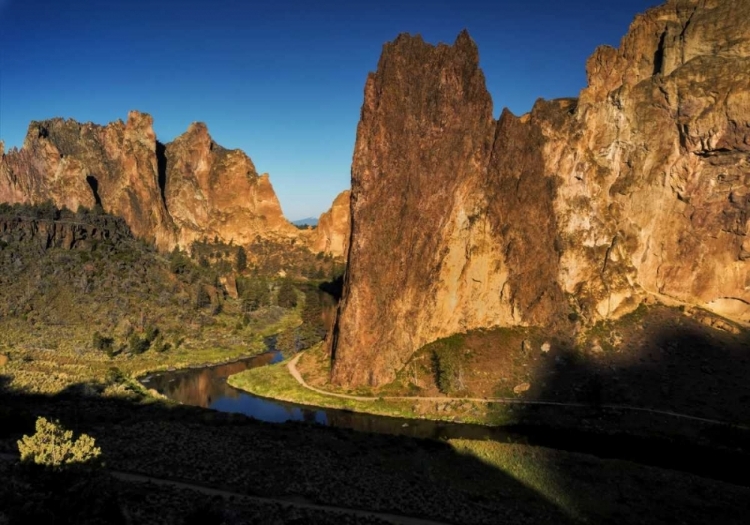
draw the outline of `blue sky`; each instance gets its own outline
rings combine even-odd
[[[634,15],[655,4],[658,0],[624,0],[609,3],[600,0],[446,1],[281,0],[262,2],[247,0],[180,1],[110,0],[0,0],[0,137],[8,146],[21,146],[29,122],[58,116],[99,123],[126,118],[128,110],[136,109],[153,114],[158,139],[168,143],[195,121],[205,121],[215,141],[226,147],[243,149],[253,160],[259,172],[269,172],[287,218],[293,220],[322,213],[340,191],[349,187],[351,159],[366,75],[376,67],[383,43],[403,32],[422,35],[428,42],[451,42],[466,27],[479,47],[480,59],[494,103],[496,117],[505,106],[518,115],[529,110],[536,98],[576,96],[585,83],[585,60],[598,44],[618,45]]]

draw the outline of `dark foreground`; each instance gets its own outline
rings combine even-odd
[[[75,387],[56,397],[38,396],[6,391],[2,394],[0,435],[6,453],[15,451],[14,441],[23,433],[31,433],[37,415],[58,418],[66,427],[95,436],[107,466],[96,473],[55,474],[22,468],[7,460],[0,463],[3,474],[1,523],[26,523],[36,518],[51,523],[367,523],[395,522],[418,523],[410,518],[459,524],[608,522],[627,523],[743,523],[750,489],[689,474],[629,462],[518,444],[457,440],[445,441],[363,433],[305,423],[266,424],[243,416],[141,399],[113,399],[80,395]],[[156,478],[163,483],[152,483],[112,476],[112,471]],[[387,517],[352,512],[348,508],[391,515]],[[257,496],[265,499],[242,499],[239,495]]]

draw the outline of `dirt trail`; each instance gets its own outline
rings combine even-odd
[[[671,411],[623,405],[602,404],[595,406],[583,403],[574,403],[547,401],[522,400],[509,398],[439,397],[399,396],[384,396],[380,397],[370,396],[357,396],[330,392],[308,385],[297,369],[297,364],[303,353],[302,351],[288,363],[287,367],[290,373],[300,385],[307,389],[322,395],[344,399],[371,402],[381,399],[390,400],[403,400],[437,402],[458,401],[464,401],[486,403],[498,403],[502,404],[555,406],[581,408],[595,408],[648,413],[719,425],[726,425],[745,430],[750,430],[750,427],[724,421],[688,415]]]
[[[377,518],[393,524],[404,525],[449,525],[441,522],[374,511],[327,505],[317,504],[301,501],[294,496],[287,498],[277,498],[248,495],[182,481],[178,481],[152,477],[146,475],[108,469],[112,476],[122,481],[141,483],[149,483],[181,489],[193,490],[211,496],[219,496],[225,498],[233,497],[239,500],[268,504],[276,504],[288,507],[322,511],[359,517],[372,518]],[[0,460],[15,461],[19,459],[15,454],[0,453]]]

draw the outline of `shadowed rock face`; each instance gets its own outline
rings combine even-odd
[[[240,150],[228,150],[214,143],[203,123],[192,124],[187,132],[165,146],[156,140],[150,115],[132,111],[126,123],[119,121],[103,126],[60,119],[31,123],[23,148],[5,153],[0,146],[0,202],[38,204],[49,200],[74,211],[81,205],[92,209],[98,203],[107,212],[124,218],[135,235],[153,242],[164,251],[175,246],[187,247],[195,240],[205,238],[245,245],[258,237],[280,239],[299,237],[314,250],[343,256],[348,236],[348,197],[346,201],[347,212],[328,212],[330,219],[320,234],[304,236],[286,220],[267,174],[258,175],[250,158]],[[338,211],[343,206],[339,199],[334,207]]]
[[[586,323],[630,312],[649,294],[707,308],[739,322],[750,322],[750,242],[747,237],[750,185],[750,6],[748,0],[713,1],[675,0],[636,17],[619,49],[599,47],[587,64],[588,85],[579,98],[537,102],[529,114],[517,118],[507,111],[495,122],[474,42],[463,32],[453,46],[425,44],[421,38],[403,35],[385,46],[376,72],[368,77],[352,167],[352,231],[349,264],[332,347],[334,381],[345,385],[382,384],[391,380],[413,351],[432,340],[472,328],[537,324],[553,328],[575,311]]]
[[[42,250],[53,248],[60,248],[69,250],[81,248],[91,249],[91,242],[108,240],[115,243],[125,239],[132,239],[132,235],[122,219],[109,216],[88,217],[84,220],[73,217],[58,219],[46,219],[34,217],[14,216],[4,216],[0,214],[0,243],[25,243],[34,244]]]

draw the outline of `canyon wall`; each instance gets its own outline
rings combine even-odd
[[[249,157],[240,150],[228,150],[214,143],[203,123],[193,123],[185,133],[166,145],[157,141],[151,116],[133,110],[125,123],[119,121],[103,126],[59,118],[31,123],[22,149],[5,152],[0,147],[0,202],[38,204],[48,201],[74,211],[80,206],[91,208],[99,205],[108,213],[124,218],[134,234],[156,244],[163,251],[178,246],[186,249],[193,241],[205,239],[247,244],[259,237],[277,240],[299,239],[313,250],[323,251],[337,257],[343,257],[348,235],[348,213],[334,212],[326,227],[318,233],[304,235],[283,217],[280,204],[267,174],[259,175]],[[342,204],[340,196],[332,208],[339,211]]]
[[[747,234],[750,208],[750,0],[673,0],[636,17],[619,49],[600,47],[587,62],[588,85],[577,98],[537,102],[531,112],[518,118],[506,110],[495,122],[475,44],[464,31],[452,46],[426,44],[421,38],[402,35],[385,46],[376,72],[368,75],[352,165],[351,232],[348,269],[331,348],[334,381],[347,386],[390,382],[415,350],[437,338],[480,327],[528,325],[562,328],[574,317],[588,323],[629,313],[648,295],[702,307],[741,323],[750,322],[750,238]]]

